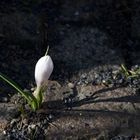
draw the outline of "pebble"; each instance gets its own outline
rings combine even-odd
[[[51,119],[53,118],[53,115],[51,114],[49,114],[48,118]]]
[[[23,119],[22,122],[24,125],[28,124],[28,119]]]
[[[74,84],[72,83],[68,83],[68,87],[72,89],[74,88]]]
[[[35,129],[36,125],[34,124],[32,124],[28,126],[32,129]]]
[[[79,16],[79,11],[77,11],[73,14],[76,16]]]
[[[35,131],[36,125],[35,124],[31,124],[30,126],[29,124],[27,129],[29,134],[31,134],[34,129]]]
[[[17,123],[15,122],[18,120],[14,119],[10,122],[11,127],[12,126]]]
[[[3,97],[2,100],[2,102],[8,102],[8,97]]]
[[[5,130],[4,129],[3,133],[5,136],[7,134]]]

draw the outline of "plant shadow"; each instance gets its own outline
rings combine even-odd
[[[39,111],[39,113],[52,114],[55,116],[56,116],[54,120],[55,120],[61,117],[68,116],[81,116],[78,114],[82,114],[82,116],[93,116],[96,114],[101,114],[107,116],[112,116],[116,115],[123,116],[138,117],[139,119],[140,115],[140,114],[136,113],[132,113],[125,111],[114,111],[103,109],[91,109],[93,108],[82,109],[81,106],[96,103],[105,103],[109,102],[116,103],[123,103],[121,102],[129,103],[127,102],[132,103],[132,104],[135,108],[135,103],[140,103],[140,96],[138,95],[131,95],[113,98],[114,97],[109,97],[105,99],[100,99],[99,94],[104,94],[108,92],[106,91],[112,91],[112,92],[117,89],[122,87],[123,86],[119,87],[114,87],[103,89],[99,89],[101,90],[96,91],[89,97],[79,100],[75,100],[71,100],[72,102],[68,104],[65,103],[64,100],[56,100],[45,102],[43,103],[42,107]],[[74,96],[73,96],[73,99],[76,97]],[[76,93],[75,95],[77,95]],[[77,91],[76,92],[77,94]]]

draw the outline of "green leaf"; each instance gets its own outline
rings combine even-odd
[[[128,77],[130,75],[126,67],[122,64],[121,63],[121,68],[126,77]]]
[[[137,73],[139,76],[140,74],[140,68],[139,68],[134,72]]]
[[[4,80],[6,82],[19,92],[27,101],[29,105],[30,103],[31,107],[34,107],[31,109],[35,109],[34,110],[39,107],[38,106],[37,100],[32,94],[28,92],[24,92],[14,81],[10,79],[6,76],[4,74],[0,73],[0,79]]]
[[[31,107],[33,111],[36,111],[38,108],[39,110],[38,103],[33,101],[31,104]]]

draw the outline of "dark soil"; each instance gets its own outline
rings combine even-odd
[[[140,139],[140,87],[140,77],[134,78],[126,78],[122,72],[120,66],[122,63],[130,70],[137,70],[140,66],[140,17],[140,4],[138,0],[124,0],[120,1],[108,0],[82,0],[76,1],[52,0],[24,1],[20,0],[0,1],[0,45],[1,49],[0,54],[0,71],[17,82],[24,88],[29,90],[35,87],[34,76],[34,67],[36,62],[45,52],[48,45],[50,46],[49,53],[53,59],[55,68],[46,92],[46,98],[41,109],[34,113],[31,111],[25,101],[12,90],[7,84],[0,82],[0,133],[0,139],[21,140],[34,139],[61,140],[65,139],[80,140],[86,139],[89,140],[106,140],[110,139],[115,140],[135,140]],[[23,106],[25,112],[21,112],[21,106]]]

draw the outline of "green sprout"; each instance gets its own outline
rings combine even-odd
[[[37,99],[34,97],[32,93],[29,93],[22,90],[18,85],[19,84],[17,84],[12,80],[8,78],[8,77],[1,73],[0,74],[0,79],[4,80],[6,82],[16,90],[17,90],[18,93],[24,97],[27,101],[27,102],[35,112],[36,108],[37,110],[39,106],[38,105]]]
[[[126,78],[138,78],[140,75],[140,68],[139,68],[136,70],[128,70],[124,64],[121,64],[121,70],[124,74]]]
[[[53,70],[53,62],[50,56],[46,54],[48,53],[48,51],[49,47],[46,52],[45,56],[41,57],[36,64],[35,69],[35,78],[37,86],[36,91],[35,89],[34,93],[27,92],[22,90],[19,85],[12,80],[0,72],[0,79],[6,82],[16,90],[21,96],[25,98],[27,102],[31,107],[33,111],[35,111],[40,108],[41,104],[42,104],[44,95],[43,96],[44,92],[44,87],[45,87],[48,80]]]

